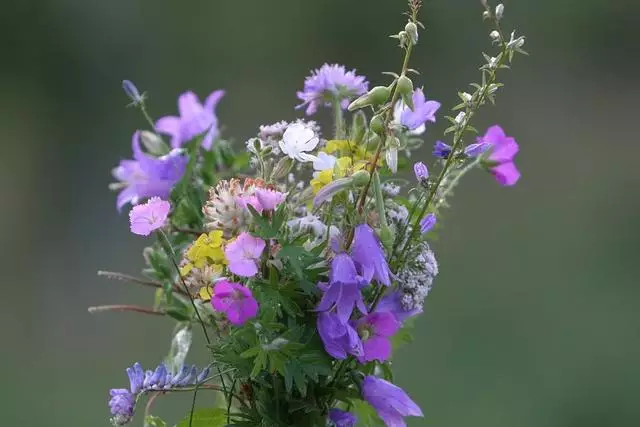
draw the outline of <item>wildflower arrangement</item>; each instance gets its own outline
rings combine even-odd
[[[307,77],[298,96],[305,117],[263,126],[238,155],[221,135],[215,110],[225,93],[219,89],[202,101],[191,91],[178,98],[178,115],[151,120],[144,95],[128,80],[123,89],[149,122],[150,129],[133,133],[133,160],[123,160],[113,172],[119,211],[130,205],[130,232],[153,238],[143,254],[147,266],[144,279],[108,271],[98,274],[155,288],[154,306],[114,305],[91,307],[91,312],[130,311],[174,318],[177,322],[168,356],[154,369],[145,371],[138,362],[126,369],[130,387],[111,389],[109,403],[113,426],[130,424],[137,412],[144,412],[144,426],[166,426],[166,422],[151,414],[156,397],[177,392],[193,392],[193,404],[178,426],[406,426],[405,417],[423,417],[423,410],[393,381],[392,358],[399,343],[407,342],[413,318],[423,311],[426,298],[439,272],[435,254],[429,244],[438,226],[438,218],[462,178],[474,169],[486,170],[503,186],[513,186],[521,176],[513,160],[520,146],[497,124],[475,137],[472,122],[481,106],[494,102],[500,88],[497,74],[509,67],[516,53],[523,53],[524,37],[502,32],[504,5],[492,6],[485,0],[483,18],[491,24],[489,37],[496,54],[484,54],[480,83],[471,84],[472,92],[461,92],[443,139],[434,141],[433,156],[409,160],[425,142],[441,112],[441,103],[429,99],[426,91],[415,82],[418,72],[410,68],[410,60],[418,45],[420,0],[410,0],[405,27],[393,37],[405,55],[399,73],[388,73],[388,83],[372,87],[366,78],[338,64],[325,64]],[[193,329],[201,330],[211,363],[200,370],[185,364],[193,339]],[[317,122],[306,119],[325,107],[333,113],[333,129],[322,131]],[[197,392],[215,393],[207,408],[195,408]],[[412,166],[415,180],[398,179],[395,174]]]

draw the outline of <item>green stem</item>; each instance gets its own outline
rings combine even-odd
[[[338,140],[343,139],[345,134],[344,129],[345,125],[344,121],[343,112],[341,104],[339,100],[334,100],[332,104],[333,104],[334,121],[335,130],[334,139]]]

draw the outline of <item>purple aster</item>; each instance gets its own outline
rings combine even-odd
[[[259,238],[252,236],[244,231],[233,241],[226,246],[224,252],[228,263],[228,267],[231,272],[242,277],[254,277],[258,272],[258,262],[266,245],[265,241]]]
[[[167,155],[156,158],[142,151],[140,144],[140,132],[135,132],[132,138],[134,160],[122,160],[119,166],[113,170],[113,176],[121,182],[115,186],[122,189],[117,198],[117,207],[119,211],[126,203],[138,204],[142,198],[157,197],[168,199],[172,189],[183,176],[188,160],[180,150],[173,150]]]
[[[422,90],[418,88],[414,92],[412,96],[414,107],[413,111],[402,101],[398,101],[394,108],[394,121],[407,128],[411,134],[419,135],[425,132],[426,128],[426,122],[436,122],[435,114],[439,109],[441,105],[438,101],[427,101]]]
[[[393,313],[389,312],[374,312],[354,322],[356,328],[361,338],[364,352],[358,359],[360,363],[364,363],[376,360],[383,362],[387,360],[391,355],[392,347],[390,339],[399,329],[401,325]]]
[[[258,311],[258,304],[252,294],[251,290],[240,284],[222,280],[215,283],[211,303],[213,308],[217,311],[226,313],[227,317],[232,324],[238,326],[242,325],[248,320],[255,317]]]
[[[348,354],[358,357],[363,354],[363,348],[362,343],[355,329],[348,323],[341,320],[336,313],[328,312],[318,314],[317,325],[318,332],[323,342],[326,352],[334,358],[342,360],[346,358]]]
[[[335,307],[337,312],[337,315],[341,322],[346,323],[349,319],[356,306],[362,314],[367,314],[367,309],[364,303],[360,289],[366,282],[357,272],[355,264],[349,255],[344,253],[340,253],[335,256],[332,262],[330,272],[330,282],[328,286],[321,286],[325,292],[316,310],[317,311],[328,311]]]
[[[449,145],[441,141],[437,141],[435,145],[434,146],[433,153],[432,153],[435,157],[443,159],[447,159],[450,155],[452,151],[452,147]]]
[[[368,224],[362,224],[355,227],[354,239],[351,254],[353,259],[357,264],[360,269],[361,275],[368,281],[373,279],[386,286],[391,285],[390,275],[391,273],[382,247],[373,229]]]
[[[123,426],[130,422],[134,414],[136,397],[129,390],[123,389],[111,389],[110,394],[111,398],[109,402],[109,405],[112,416],[111,420],[113,425],[118,426]]]
[[[407,319],[421,313],[423,309],[419,308],[415,308],[407,311],[402,303],[403,293],[396,291],[394,291],[381,299],[375,310],[376,313],[383,313],[388,312],[394,314],[399,323],[403,323]]]
[[[315,113],[321,105],[325,105],[329,106],[334,102],[340,102],[342,109],[346,109],[349,105],[350,99],[363,94],[368,91],[368,83],[364,77],[356,75],[355,70],[347,71],[344,66],[336,64],[325,64],[319,69],[313,70],[311,75],[305,79],[303,91],[297,91],[297,97],[304,102],[295,108],[301,108],[306,105],[306,115],[311,115]]]
[[[156,122],[155,127],[156,131],[170,135],[172,139],[172,147],[177,148],[190,141],[201,134],[205,134],[202,143],[202,147],[209,151],[213,142],[219,134],[217,117],[215,113],[215,107],[224,95],[224,90],[218,90],[211,93],[206,99],[204,104],[201,103],[197,95],[191,91],[187,91],[181,95],[178,100],[178,108],[180,116],[166,116],[161,118]]]
[[[362,385],[362,393],[364,400],[368,402],[375,410],[388,427],[407,427],[403,417],[412,416],[423,416],[422,411],[414,401],[400,388],[382,379],[372,376],[366,376]]]
[[[357,422],[357,417],[352,413],[336,408],[334,408],[329,411],[328,418],[331,423],[332,427],[354,427]]]
[[[435,225],[437,220],[435,214],[431,213],[428,213],[420,222],[420,230],[422,234],[424,234],[430,231]]]
[[[491,150],[488,157],[488,161],[490,164],[489,169],[499,183],[504,186],[511,186],[516,184],[520,177],[520,173],[514,164],[514,159],[519,150],[519,146],[513,137],[508,137],[500,126],[495,125],[489,128],[484,136],[478,138],[478,143],[486,143],[491,144]]]

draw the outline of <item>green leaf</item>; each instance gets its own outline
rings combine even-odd
[[[227,413],[225,409],[219,408],[210,408],[206,409],[201,409],[194,411],[192,421],[192,427],[223,427],[227,425]],[[187,415],[176,427],[188,427],[190,420],[190,414]]]
[[[385,423],[380,419],[373,407],[363,400],[356,399],[351,401],[352,405],[351,411],[355,413],[358,419],[357,427],[385,427]]]

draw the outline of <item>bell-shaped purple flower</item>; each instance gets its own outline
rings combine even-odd
[[[355,264],[349,255],[341,253],[334,257],[331,265],[330,274],[330,281],[329,285],[325,287],[323,296],[316,310],[323,312],[336,308],[337,316],[342,323],[346,323],[349,319],[355,307],[358,307],[361,313],[366,314],[368,312],[360,290],[362,286],[366,283],[360,275],[358,275]]]
[[[422,162],[416,162],[414,165],[414,171],[416,179],[420,182],[422,182],[429,178],[429,174],[428,169],[426,165]]]
[[[355,229],[354,240],[351,253],[353,259],[360,269],[360,274],[368,281],[373,279],[388,287],[391,283],[390,277],[391,273],[382,247],[373,229],[368,224],[360,224]]]
[[[111,389],[110,394],[111,398],[109,402],[109,405],[112,416],[111,420],[113,425],[122,426],[130,422],[133,417],[135,410],[135,405],[136,397],[129,390],[123,389]]]
[[[368,402],[375,410],[388,427],[407,427],[403,417],[412,416],[423,416],[422,411],[414,401],[400,388],[382,379],[372,376],[366,376],[362,384],[362,393],[364,400]]]
[[[180,150],[174,150],[164,156],[157,158],[141,150],[139,132],[135,132],[132,138],[133,160],[122,160],[119,166],[113,170],[113,176],[121,182],[116,187],[123,187],[117,198],[117,207],[119,211],[127,203],[138,204],[143,198],[158,197],[164,199],[168,199],[172,189],[183,176],[188,160]]]
[[[330,312],[323,312],[318,315],[317,324],[317,328],[325,349],[328,354],[337,359],[343,360],[350,354],[356,357],[360,357],[363,353],[363,345],[355,329],[347,322],[342,321],[337,314]]]
[[[450,155],[452,151],[452,147],[449,145],[441,141],[437,141],[435,145],[434,146],[433,153],[434,157],[440,158],[443,159],[447,159]]]
[[[166,116],[161,118],[156,122],[155,127],[156,131],[162,133],[170,135],[172,139],[172,147],[177,148],[196,137],[203,134],[202,147],[207,150],[211,149],[212,144],[219,134],[217,117],[215,113],[216,106],[224,95],[224,90],[218,90],[211,93],[206,99],[204,104],[201,103],[197,95],[192,91],[188,91],[179,96],[178,103],[178,108],[180,116]]]
[[[357,422],[357,417],[352,413],[336,408],[329,410],[328,421],[334,424],[328,424],[333,427],[354,427]]]
[[[420,222],[420,230],[422,234],[424,234],[430,231],[435,225],[437,221],[436,215],[432,213],[428,213]]]
[[[392,313],[401,324],[407,319],[422,313],[422,309],[418,308],[415,308],[411,310],[406,310],[402,303],[403,294],[398,291],[394,291],[381,299],[375,309],[375,313],[386,313],[384,312]]]
[[[504,186],[511,186],[516,184],[520,177],[520,173],[514,163],[514,159],[519,150],[519,146],[514,138],[507,136],[502,128],[496,125],[489,128],[484,136],[478,138],[478,142],[491,144],[491,150],[488,157],[489,169],[499,183]]]
[[[426,100],[423,90],[418,88],[413,92],[412,99],[414,106],[413,110],[402,101],[398,101],[394,108],[394,121],[409,129],[410,133],[415,135],[419,135],[425,132],[426,128],[425,124],[428,122],[436,122],[435,114],[439,109],[441,105],[439,102]]]
[[[399,329],[401,325],[393,313],[387,312],[375,312],[361,318],[355,322],[355,326],[362,341],[363,349],[363,354],[357,358],[360,363],[364,363],[376,360],[383,362],[389,359],[392,351],[392,347],[390,339]]]

